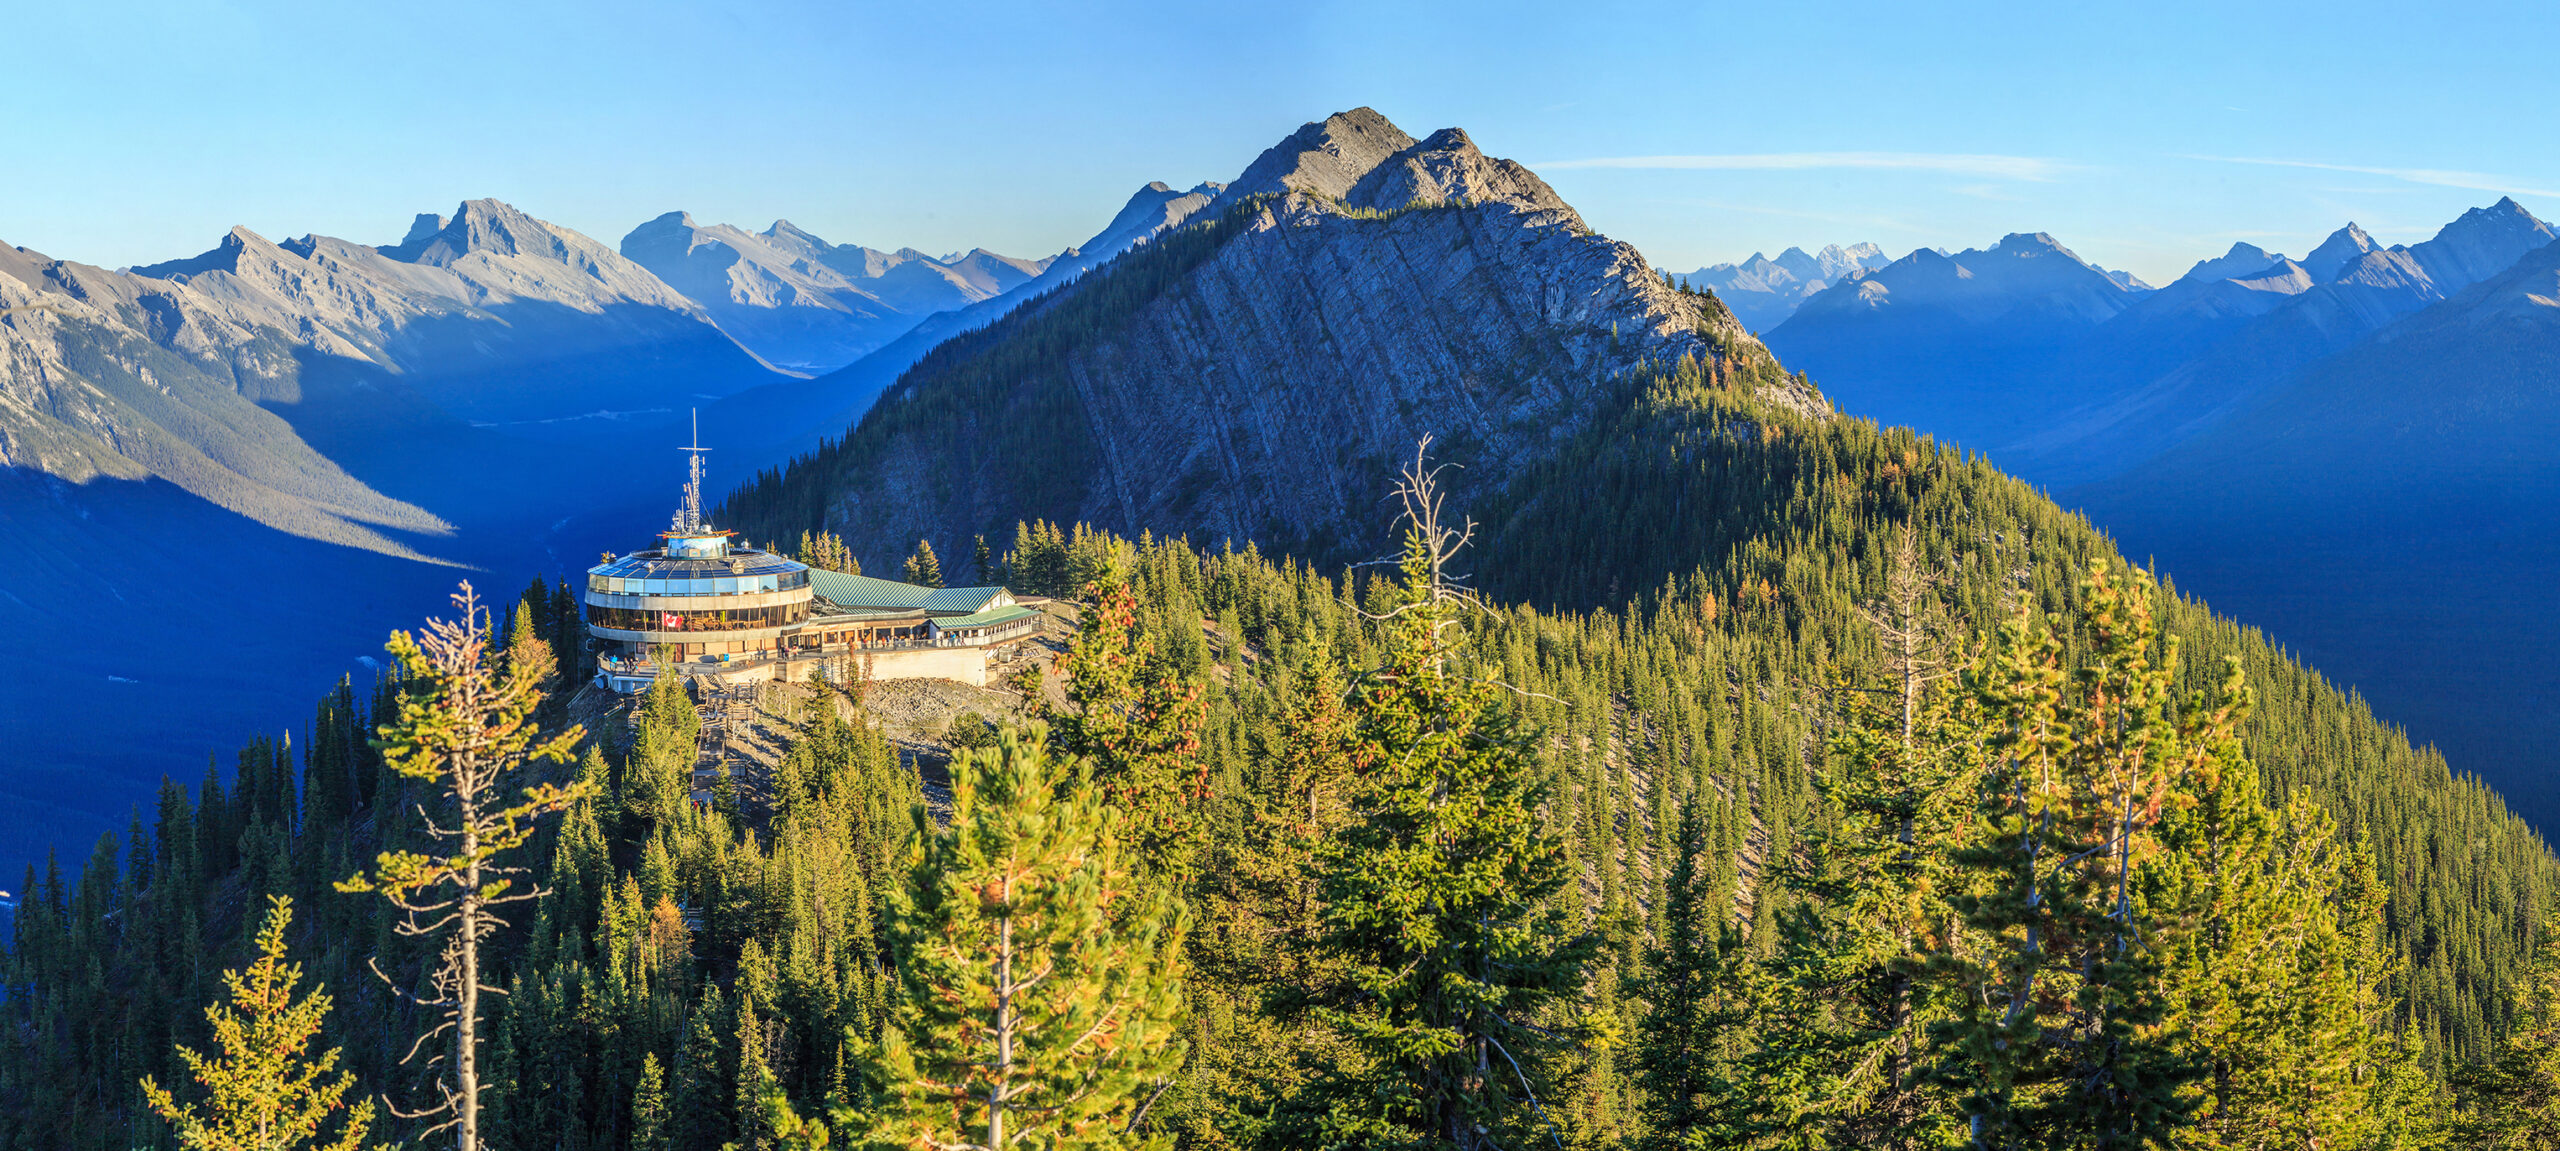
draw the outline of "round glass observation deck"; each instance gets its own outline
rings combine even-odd
[[[744,644],[730,651],[752,651],[775,646],[781,636],[807,620],[813,596],[806,566],[759,549],[728,546],[726,537],[700,533],[669,534],[668,546],[621,557],[589,569],[585,601],[590,629],[598,638],[628,644]]]
[[[591,594],[650,596],[736,595],[808,589],[808,569],[802,564],[753,548],[726,548],[717,558],[671,555],[668,550],[644,550],[589,569],[587,590]]]

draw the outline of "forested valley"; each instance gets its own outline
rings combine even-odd
[[[690,797],[699,712],[669,676],[612,725],[572,730],[565,701],[585,675],[575,595],[539,581],[515,603],[394,639],[394,674],[330,694],[295,739],[258,738],[192,788],[175,783],[76,870],[32,875],[0,978],[0,1138],[13,1148],[443,1145],[445,1115],[401,1116],[469,1096],[476,1146],[697,1151],[728,1147],[2066,1148],[2553,1147],[2560,1124],[2560,955],[2550,916],[2560,862],[2497,798],[2279,650],[2125,562],[2098,533],[1984,462],[1909,434],[1765,401],[1775,363],[1722,372],[1687,362],[1625,376],[1615,413],[1468,515],[1440,498],[1427,460],[1402,477],[1401,554],[1330,570],[1232,545],[1027,522],[1000,556],[1005,584],[1079,605],[1045,723],[960,733],[948,778],[923,776],[864,719],[860,679],[814,685],[769,794]],[[478,1005],[457,1010],[453,935],[422,891],[509,900],[476,944]],[[433,834],[467,824],[492,830],[465,848]]]

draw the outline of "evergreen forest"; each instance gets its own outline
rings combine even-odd
[[[301,733],[254,739],[70,866],[30,875],[0,981],[0,1143],[13,1148],[419,1146],[667,1151],[799,1148],[2548,1148],[2560,1145],[2560,861],[2497,797],[2266,641],[2129,563],[2085,523],[1978,459],[1905,433],[1761,399],[1784,381],[1766,360],[1628,372],[1605,419],[1472,510],[1453,507],[1424,459],[1396,479],[1398,553],[1325,569],[1255,548],[1043,522],[983,526],[1010,548],[944,544],[1014,589],[1074,605],[1041,719],[963,738],[947,770],[921,771],[865,717],[861,679],[808,684],[769,789],[693,784],[702,713],[673,676],[591,728],[571,722],[586,649],[572,589],[553,583],[392,637],[390,673],[328,694]]]

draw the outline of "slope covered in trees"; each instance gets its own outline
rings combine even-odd
[[[1679,371],[1629,385],[1642,402],[1706,430],[1656,478],[1665,495],[1739,507],[1712,545],[1728,553],[1616,609],[1457,608],[1415,633],[1410,579],[1334,577],[1257,553],[1026,526],[1007,562],[1023,591],[1097,578],[1103,598],[1073,660],[1075,702],[1051,742],[1105,789],[1125,789],[1139,885],[1185,904],[1182,1069],[1145,1096],[1093,1108],[1184,1146],[1295,1146],[1323,1134],[1373,1144],[1465,1115],[1510,1146],[1541,1135],[1575,1148],[1619,1146],[1732,1114],[1719,1100],[1767,1081],[1748,1057],[1780,1033],[1785,942],[1834,897],[1808,878],[1861,824],[1842,781],[1873,756],[1848,735],[1874,726],[1857,702],[1927,660],[1965,662],[1891,639],[1932,629],[1956,642],[2020,607],[2055,610],[2059,665],[2160,654],[2151,639],[2113,640],[2080,573],[2105,543],[1979,463],[1853,422],[1802,420]],[[483,1127],[491,1146],[698,1148],[781,1145],[809,1114],[861,1125],[901,1091],[875,1055],[898,1019],[916,921],[901,864],[921,781],[866,724],[841,719],[828,689],[763,797],[724,784],[691,799],[697,717],[680,692],[656,690],[563,772],[600,789],[528,848],[552,894],[491,944]],[[0,1116],[15,1146],[165,1146],[138,1083],[176,1076],[172,1042],[204,1045],[195,1010],[216,996],[211,973],[248,955],[258,895],[291,893],[310,914],[293,947],[338,1003],[327,1038],[369,1090],[414,1103],[425,1072],[398,1062],[424,1013],[397,1005],[364,968],[416,969],[381,902],[328,890],[373,852],[414,842],[406,782],[361,741],[402,689],[386,683],[368,706],[347,689],[324,701],[300,754],[261,740],[227,782],[166,790],[155,819],[102,844],[75,884],[35,877],[8,961]],[[2255,756],[2270,810],[2322,812],[2346,853],[2324,922],[2379,949],[2311,988],[2364,987],[2339,1025],[2356,1076],[2493,1054],[2555,877],[2549,854],[2482,789],[2453,777],[2256,639],[2135,580],[2132,595],[2182,644],[2180,695],[2231,652],[2258,699],[2236,754]],[[1468,876],[1393,865],[1435,785],[1380,771],[1379,748],[1535,812],[1535,821],[1441,828],[1542,879],[1501,947],[1543,966],[1482,1018],[1450,1012],[1443,991],[1398,1008],[1397,975],[1450,936],[1385,912]],[[1484,537],[1475,570],[1533,576],[1540,512],[1523,502]],[[1372,1095],[1443,1034],[1469,1053],[1428,1097]],[[558,611],[549,592],[509,630],[529,639]],[[2371,903],[2350,893],[2363,850],[2380,862]],[[1663,1106],[1683,1067],[1697,1096],[1686,1113]],[[1663,956],[1683,947],[1694,978],[1662,980]],[[1586,478],[1608,474],[1615,453],[1572,454]],[[2193,1079],[2162,1075],[2164,1098],[2201,1100]],[[1828,541],[1837,561],[1783,560],[1809,541]],[[1921,693],[1942,711],[1962,693],[1942,678]],[[1698,1025],[1666,1025],[1684,984]],[[1785,476],[1751,493],[1714,476]],[[1919,1093],[1923,1114],[1956,1115],[1944,1094]],[[2372,935],[2357,936],[2348,910],[2374,904]],[[1870,1114],[1865,1094],[1820,1114]],[[1446,979],[1481,978],[1458,953]],[[1707,1145],[1756,1146],[1747,1130]]]
[[[1411,471],[1402,572],[1379,566],[1380,444],[1305,465],[1343,490],[1257,506],[1286,476],[1244,455],[1184,454],[1140,500],[1108,444],[1184,413],[1092,401],[1134,324],[1214,332],[1202,270],[1330,253],[1491,252],[1478,235],[1611,265],[1616,253],[1472,146],[1346,115],[1301,134],[1335,143],[1254,166],[1320,176],[1252,196],[936,355],[842,444],[732,497],[733,523],[814,552],[983,558],[973,539],[1012,531],[1000,581],[1085,607],[1052,721],[963,756],[942,824],[925,776],[862,717],[859,685],[811,685],[782,705],[798,737],[768,781],[696,777],[700,717],[670,677],[579,746],[576,763],[522,770],[581,797],[517,850],[550,892],[485,942],[479,1126],[489,1146],[698,1151],[816,1145],[821,1137],[1202,1147],[1753,1147],[1786,1145],[2239,1146],[2271,1124],[2322,1146],[2424,1146],[2442,1132],[2437,1083],[2463,1083],[2475,1120],[2541,1080],[2515,1039],[2549,1030],[2549,971],[2529,972],[2560,864],[2498,798],[2258,636],[2131,568],[2103,535],[1976,457],[1831,412],[1703,295],[1582,268],[1560,282],[1624,294],[1527,325],[1518,374],[1408,372],[1390,424],[1400,437],[1463,407],[1449,455],[1472,465],[1446,505]],[[372,979],[436,965],[383,903],[335,888],[385,852],[429,850],[411,806],[428,795],[370,745],[439,679],[426,674],[332,694],[298,741],[262,740],[100,846],[75,880],[33,873],[0,981],[0,1144],[166,1147],[141,1081],[175,1082],[219,970],[248,960],[261,896],[295,899],[294,953],[336,1004],[320,1046],[403,1110],[436,1097],[408,1042],[442,1018]],[[490,657],[580,682],[574,598],[537,586]],[[1344,197],[1447,168],[1521,203]],[[1491,301],[1520,266],[1482,262],[1455,276]],[[1272,508],[1296,559],[1254,545],[1254,506]],[[1660,325],[1619,334],[1593,318],[1615,308]],[[1484,344],[1414,345],[1422,361]]]

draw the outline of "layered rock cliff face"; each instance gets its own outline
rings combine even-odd
[[[1210,209],[1216,219],[1169,235],[925,359],[883,397],[849,439],[734,499],[730,512],[751,533],[781,537],[821,523],[851,541],[867,563],[887,562],[929,537],[944,549],[1035,516],[1286,547],[1308,556],[1349,557],[1377,550],[1387,525],[1381,498],[1394,468],[1429,436],[1465,495],[1482,492],[1555,448],[1621,391],[1612,382],[1641,363],[1767,355],[1711,297],[1675,291],[1629,246],[1591,233],[1577,213],[1525,167],[1486,156],[1454,128],[1417,141],[1371,110],[1359,109],[1308,125],[1259,157]]]
[[[743,449],[730,457],[756,467],[779,464],[847,430],[891,383],[947,340],[987,327],[1026,303],[1063,289],[1126,252],[1188,222],[1218,197],[1225,185],[1204,183],[1185,191],[1156,180],[1142,187],[1100,231],[1086,242],[1040,262],[1037,275],[1019,281],[991,273],[984,282],[998,290],[972,303],[924,316],[896,338],[840,368],[811,379],[788,379],[772,382],[707,407],[701,415],[705,434]],[[977,252],[949,267],[977,262]]]

